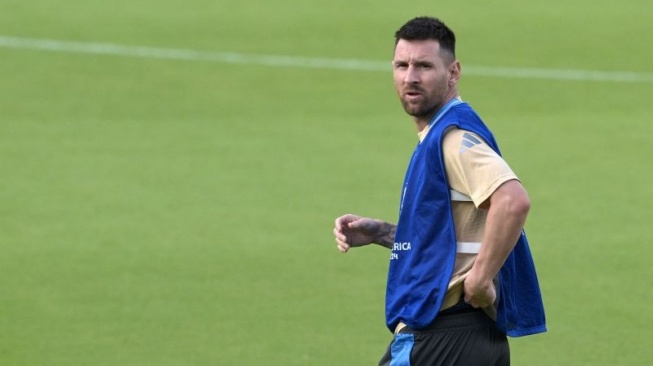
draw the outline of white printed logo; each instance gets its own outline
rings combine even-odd
[[[410,251],[411,249],[411,243],[409,242],[394,242],[393,247],[391,255],[391,260],[399,259],[399,252],[406,251]]]

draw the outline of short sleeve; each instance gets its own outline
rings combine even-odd
[[[469,131],[454,128],[446,132],[443,141],[443,155],[448,182],[451,188],[470,197],[477,208],[490,197],[499,186],[510,180],[519,180],[516,175],[502,157],[495,152],[480,136]]]

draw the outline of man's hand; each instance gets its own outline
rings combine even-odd
[[[476,275],[475,271],[472,269],[464,282],[464,301],[476,308],[484,308],[493,304],[496,299],[496,290],[492,278],[488,281],[486,277],[484,278]]]
[[[394,230],[395,226],[376,219],[366,218],[351,214],[347,214],[336,218],[333,231],[339,252],[346,253],[352,247],[357,247],[366,245],[372,243],[376,243],[388,247],[391,243],[394,238]],[[388,239],[390,239],[390,244],[388,244]]]

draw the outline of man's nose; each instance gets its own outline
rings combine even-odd
[[[406,73],[404,78],[404,82],[408,84],[414,84],[419,82],[419,75],[416,68],[412,65],[407,68]]]

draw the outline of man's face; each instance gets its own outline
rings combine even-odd
[[[393,66],[394,83],[400,100],[406,112],[418,120],[427,120],[444,104],[445,100],[456,95],[451,95],[452,88],[455,88],[455,83],[451,81],[450,72],[453,64],[451,59],[446,60],[441,56],[439,43],[434,40],[409,41],[400,39],[395,48]]]

